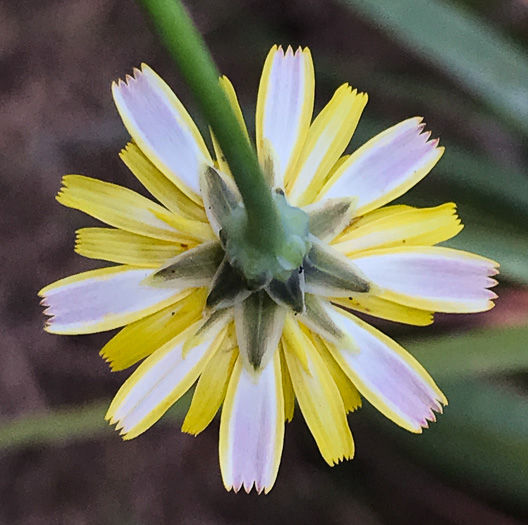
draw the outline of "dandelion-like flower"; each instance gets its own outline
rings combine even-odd
[[[313,122],[314,72],[309,50],[273,47],[266,60],[259,88],[256,112],[256,149],[286,231],[292,229],[291,250],[301,255],[299,264],[279,260],[281,272],[252,273],[252,254],[241,252],[236,240],[245,216],[244,206],[214,135],[215,161],[195,125],[177,97],[147,65],[112,87],[116,106],[133,140],[121,151],[121,159],[159,203],[119,186],[77,175],[65,176],[58,202],[93,216],[112,228],[87,228],[77,231],[76,251],[81,255],[118,264],[79,274],[56,282],[40,291],[49,316],[47,331],[59,334],[86,334],[124,327],[100,352],[116,371],[143,361],[119,390],[106,416],[128,440],[147,430],[196,382],[196,386],[182,430],[196,435],[205,429],[222,406],[219,445],[221,471],[226,489],[269,491],[275,483],[282,451],[285,423],[293,418],[295,399],[325,461],[331,465],[353,457],[354,445],[346,414],[361,406],[361,395],[387,417],[410,432],[421,432],[448,401],[426,371],[402,347],[355,315],[350,310],[420,327],[432,323],[433,312],[479,312],[491,308],[497,263],[476,255],[436,245],[458,234],[462,227],[452,203],[422,209],[401,205],[386,206],[425,177],[444,153],[418,118],[407,119],[373,138],[351,155],[343,155],[367,101],[367,96],[343,84]],[[242,126],[246,129],[233,86],[225,76],[219,80]]]

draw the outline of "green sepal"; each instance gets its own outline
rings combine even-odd
[[[236,188],[233,183],[230,183],[226,177],[222,177],[216,169],[210,166],[206,166],[200,175],[200,190],[208,220],[214,232],[218,235],[220,231],[225,225],[233,210],[242,206],[240,197]]]
[[[241,277],[232,267],[229,263],[225,256],[213,278],[206,301],[206,306],[211,309],[221,309],[228,308],[234,305],[236,301],[241,301],[247,298],[251,292],[246,286],[244,281]]]
[[[264,368],[277,348],[283,329],[287,309],[275,303],[263,289],[250,295],[245,301],[234,305],[236,335],[241,358],[247,370],[254,375]]]
[[[370,291],[371,287],[369,282],[363,274],[348,258],[331,247],[312,237],[312,246],[305,260],[304,264],[306,288],[305,292],[328,297],[347,297],[351,292],[360,293],[366,293]]]
[[[151,286],[161,286],[166,287],[183,285],[189,287],[194,287],[207,286],[215,274],[220,263],[224,255],[221,245],[217,242],[209,242],[192,249],[186,251],[171,259],[157,271],[145,280],[144,284]]]
[[[328,311],[333,306],[327,301],[319,298],[311,294],[305,294],[306,311],[301,320],[307,327],[327,341],[339,347],[356,352],[358,351],[357,345],[352,339],[332,318]]]
[[[268,286],[266,290],[270,296],[277,304],[285,306],[297,313],[302,313],[305,311],[304,292],[305,288],[304,271],[302,267],[301,267],[291,272],[290,277],[284,281],[277,279],[273,279]]]
[[[309,217],[309,230],[312,235],[323,241],[329,241],[333,239],[338,235],[350,224],[352,217],[355,203],[357,199],[350,197],[329,199],[312,204],[303,208]]]

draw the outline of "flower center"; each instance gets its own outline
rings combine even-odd
[[[220,238],[228,261],[242,276],[249,290],[255,291],[266,287],[272,280],[287,281],[292,273],[302,267],[303,261],[311,246],[309,238],[309,215],[299,208],[289,205],[282,190],[274,190],[273,197],[281,219],[281,226],[284,233],[285,243],[279,250],[280,256],[267,255],[256,247],[248,235],[247,224],[247,216],[242,203],[231,210],[230,214],[226,217],[220,233]]]

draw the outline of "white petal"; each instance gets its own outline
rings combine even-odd
[[[237,491],[243,486],[248,493],[254,485],[259,494],[263,489],[266,493],[272,488],[276,478],[282,451],[284,435],[284,404],[279,352],[277,351],[256,380],[246,369],[239,358],[236,364],[229,384],[220,424],[220,462],[223,480],[227,489]]]
[[[143,63],[141,71],[135,70],[135,77],[127,77],[127,82],[114,83],[112,88],[116,106],[127,129],[135,142],[150,160],[185,193],[195,201],[199,201],[199,173],[204,165],[213,165],[204,142],[195,124],[179,100],[163,80],[151,69]]]
[[[381,291],[380,295],[385,298],[412,307],[441,312],[476,312],[490,309],[494,304],[490,301],[497,296],[488,289],[497,283],[490,277],[497,274],[496,263],[485,258],[465,252],[442,247],[410,247],[406,248],[391,248],[373,251],[363,256],[351,257],[352,261]]]
[[[438,140],[428,141],[430,133],[422,133],[424,126],[419,118],[411,118],[379,134],[360,148],[349,157],[325,185],[318,196],[318,199],[351,196],[358,197],[356,215],[361,215],[393,200],[407,191],[426,176],[442,155],[444,149],[437,147]]]
[[[274,46],[267,57],[263,71],[258,94],[256,120],[256,143],[261,165],[265,165],[269,154],[273,159],[275,186],[284,187],[285,178],[295,165],[307,135],[313,109],[314,89],[314,75],[312,59],[308,49],[303,50],[299,49],[294,53],[290,46],[284,54],[282,48]]]
[[[143,285],[143,281],[155,271],[151,269],[140,269],[128,266],[116,266],[82,273],[58,281],[41,290],[38,294],[43,297],[42,304],[48,307],[45,313],[51,317],[48,321],[47,331],[59,334],[81,334],[101,332],[123,326],[153,313],[178,300],[183,287],[168,289]]]
[[[332,316],[345,327],[360,349],[357,353],[339,349],[332,345],[328,346],[337,361],[363,396],[383,414],[394,422],[412,432],[421,432],[422,427],[426,427],[429,421],[434,421],[433,410],[438,411],[442,409],[441,404],[447,404],[447,400],[429,375],[413,357],[394,341],[358,318],[328,304],[327,311],[333,310]]]
[[[187,337],[195,330],[197,325],[193,325],[185,332],[166,344],[144,361],[123,385],[114,399],[105,417],[120,430],[125,439],[132,439],[146,430],[151,426],[190,388],[204,368],[212,354],[218,349],[225,336],[225,324],[210,334],[208,338],[192,348],[183,356],[183,345]]]

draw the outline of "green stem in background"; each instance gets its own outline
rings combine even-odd
[[[248,225],[247,240],[264,253],[277,255],[286,242],[278,209],[273,199],[268,185],[261,171],[255,152],[247,140],[225,94],[219,84],[219,74],[201,36],[196,29],[180,0],[138,0],[149,15],[161,39],[177,64],[186,82],[190,87],[196,98],[221,147],[243,199],[247,213]]]

